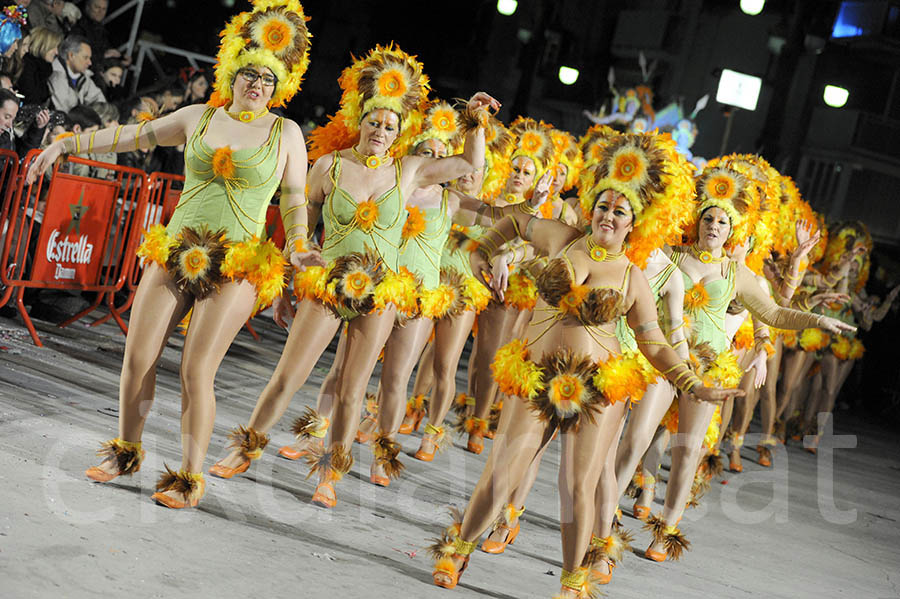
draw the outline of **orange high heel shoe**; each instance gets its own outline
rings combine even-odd
[[[466,450],[477,455],[480,455],[484,448],[483,435],[477,432],[470,435],[468,440]]]
[[[414,456],[418,460],[429,462],[433,461],[437,452],[442,451],[448,440],[446,436],[444,427],[437,427],[428,422],[424,430],[425,435],[433,437],[427,440],[433,444],[431,452],[423,450],[425,439],[423,435],[422,443]]]
[[[379,466],[385,475],[370,474],[370,482],[379,486],[385,487],[389,486],[391,479],[398,478],[405,468],[404,464],[398,460],[398,456],[401,450],[401,445],[392,439],[385,433],[381,432],[375,435],[372,443],[372,447],[374,458],[372,467]]]
[[[268,445],[269,439],[268,435],[249,427],[238,426],[229,433],[229,444],[226,448],[239,450],[244,462],[233,468],[222,465],[222,461],[216,463],[209,469],[209,473],[220,478],[229,479],[238,474],[247,471],[252,461],[258,459],[262,456],[264,448]]]
[[[492,529],[491,534],[497,531],[506,531],[503,541],[493,541],[489,537],[484,540],[481,546],[483,552],[496,555],[503,553],[508,545],[512,545],[520,532],[520,525],[519,518],[524,514],[525,508],[518,509],[512,504],[507,504],[498,520]],[[515,520],[516,524],[512,527],[511,522]]]
[[[164,465],[166,471],[161,476],[156,485],[157,491],[150,497],[159,504],[171,509],[180,509],[197,506],[200,499],[205,493],[205,481],[202,472],[189,472],[182,470],[175,472]],[[183,501],[163,493],[173,491],[182,494],[185,500]]]
[[[482,453],[484,446],[483,439],[489,428],[489,422],[485,419],[474,417],[468,417],[464,422],[464,431],[468,433],[467,451],[477,454]]]
[[[310,454],[307,459],[310,469],[308,477],[324,473],[324,478],[317,486],[311,501],[316,504],[329,509],[335,507],[337,503],[334,483],[338,482],[351,469],[354,460],[342,444],[337,444],[329,451],[322,450]],[[323,493],[327,489],[331,494]]]
[[[651,491],[655,496],[655,477],[651,475],[644,475],[641,469],[633,476],[632,482],[633,486],[629,485],[632,490],[630,495],[636,498],[632,510],[633,517],[644,522],[650,516],[651,510],[651,505],[642,505],[638,503],[642,495],[647,491]],[[652,498],[650,503],[652,504]]]
[[[446,546],[438,550],[432,549],[432,553],[435,557],[436,561],[433,572],[433,581],[435,585],[448,589],[452,589],[456,587],[461,576],[468,566],[470,557],[476,546],[476,542],[466,542],[457,536],[451,539],[446,531],[437,544]],[[453,557],[462,558],[462,565],[457,569]]]
[[[759,454],[758,461],[758,465],[765,467],[772,467],[772,453],[770,449],[762,445],[760,445],[755,448]]]
[[[636,502],[633,507],[633,517],[639,520],[644,521],[648,518],[652,510],[650,506],[646,506],[638,505]]]
[[[683,553],[690,548],[690,543],[676,526],[668,526],[658,515],[650,516],[643,529],[652,533],[653,539],[650,546],[644,552],[645,557],[656,562],[661,562],[667,559],[678,561]],[[652,550],[651,546],[661,543],[665,549],[663,552]]]
[[[97,451],[97,456],[103,458],[102,462],[114,460],[117,467],[117,473],[109,473],[95,465],[84,471],[87,477],[96,482],[106,483],[120,476],[133,474],[140,471],[141,464],[147,453],[141,449],[141,442],[130,442],[117,438],[101,444],[101,449]]]
[[[407,404],[406,415],[398,431],[401,434],[412,434],[418,431],[420,425],[426,414],[426,399],[424,395],[417,395],[409,398]]]
[[[740,452],[738,448],[735,448],[729,455],[729,465],[728,470],[733,473],[742,473],[743,469],[740,456]]]

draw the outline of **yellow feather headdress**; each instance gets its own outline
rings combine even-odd
[[[563,192],[572,188],[578,180],[582,166],[581,156],[577,141],[571,133],[556,129],[550,129],[550,136],[554,149],[554,168],[561,166],[566,167],[566,177],[564,185],[558,192]]]
[[[858,291],[865,287],[869,274],[871,262],[870,254],[873,248],[873,242],[867,226],[862,221],[850,221],[833,224],[829,229],[829,239],[825,251],[823,272],[826,272],[839,262],[842,255],[861,245],[866,248],[866,252],[853,258],[859,265],[859,271],[855,285],[852,290]]]
[[[510,130],[516,137],[516,146],[510,158],[510,162],[521,156],[531,159],[535,167],[534,183],[536,184],[545,171],[551,166],[553,158],[553,144],[548,133],[549,128],[533,119],[520,116],[510,124]]]
[[[601,162],[604,146],[621,134],[610,126],[595,124],[579,139],[578,144],[582,166],[578,183],[579,191],[589,192],[596,181],[594,177],[596,170],[591,168]]]
[[[411,140],[410,147],[414,148],[419,144],[430,139],[435,139],[441,142],[446,146],[448,154],[453,154],[462,146],[463,140],[459,113],[455,108],[445,101],[435,100],[426,111],[421,133]]]
[[[630,260],[642,268],[652,251],[680,237],[683,224],[689,219],[693,185],[693,167],[677,150],[676,144],[668,134],[619,134],[603,147],[597,163],[591,167],[589,177],[596,182],[588,191],[580,193],[580,201],[585,218],[590,219],[597,197],[605,191],[611,189],[622,194],[628,200],[634,215],[634,228],[628,236],[626,252]]]
[[[732,247],[743,244],[748,239],[755,221],[755,212],[758,208],[759,198],[751,181],[739,171],[726,166],[717,166],[710,163],[704,169],[696,181],[696,194],[691,221],[685,228],[685,240],[689,243],[695,242],[700,218],[707,209],[714,207],[722,209],[729,217],[731,225],[730,235],[726,245]]]
[[[309,136],[310,144],[309,159],[313,160],[335,151],[349,147],[358,140],[360,122],[371,110],[386,109],[397,114],[400,120],[400,134],[391,149],[391,154],[395,156],[404,154],[413,138],[418,134],[422,125],[425,105],[430,88],[428,78],[423,72],[424,65],[392,43],[385,47],[378,45],[362,59],[353,58],[353,63],[343,71],[338,81],[342,90],[341,109],[330,118],[328,123],[313,130]]]
[[[486,148],[485,157],[485,168],[481,196],[484,201],[490,203],[499,196],[502,191],[511,171],[511,159],[512,153],[516,146],[516,136],[492,115],[484,128]]]
[[[309,64],[309,48],[311,36],[306,25],[307,18],[299,1],[295,0],[253,0],[253,11],[237,14],[220,34],[221,40],[215,68],[215,82],[210,104],[217,106],[224,106],[231,102],[233,81],[239,70],[251,65],[269,68],[278,80],[269,106],[283,106],[297,93]]]

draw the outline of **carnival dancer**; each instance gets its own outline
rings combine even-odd
[[[247,429],[263,438],[283,413],[342,323],[348,322],[345,363],[335,389],[331,437],[324,450],[309,456],[312,471],[319,474],[319,484],[312,501],[327,508],[337,504],[333,485],[352,467],[351,444],[356,432],[359,411],[372,370],[392,328],[397,311],[414,311],[416,298],[414,278],[398,265],[405,213],[405,200],[414,190],[453,179],[482,165],[484,148],[483,128],[477,127],[467,135],[464,154],[435,159],[407,155],[394,159],[389,152],[396,141],[404,147],[416,132],[414,116],[423,107],[428,85],[420,63],[397,47],[377,47],[344,71],[340,79],[343,92],[340,111],[323,127],[311,133],[311,156],[315,158],[307,193],[313,222],[321,212],[326,227],[321,255],[328,265],[297,272],[294,289],[300,301],[281,359],[257,403]],[[227,478],[248,468],[251,459],[257,456],[237,441],[234,451],[214,467],[216,474]],[[488,108],[499,109],[499,103],[482,91],[470,98],[466,109],[474,114],[485,114]],[[302,436],[317,433],[327,427],[311,409],[295,432]]]
[[[460,524],[447,530],[433,551],[437,560],[433,577],[437,586],[455,587],[480,534],[486,530],[543,445],[560,429],[563,446],[560,486],[562,509],[563,571],[561,578],[563,597],[575,596],[583,590],[590,564],[581,566],[592,537],[595,491],[604,460],[620,421],[627,397],[640,395],[647,380],[636,358],[622,354],[616,335],[617,320],[626,315],[648,360],[688,392],[696,392],[702,400],[716,401],[738,391],[706,389],[666,342],[658,327],[655,303],[643,274],[624,256],[623,244],[627,235],[646,257],[654,242],[645,236],[644,226],[654,218],[654,201],[673,184],[690,183],[689,173],[670,173],[662,150],[650,135],[627,135],[609,144],[599,180],[590,194],[583,197],[593,222],[591,235],[556,221],[539,219],[520,212],[507,217],[481,239],[486,256],[473,255],[473,272],[482,273],[500,244],[520,235],[552,259],[537,277],[540,297],[525,340],[515,339],[496,354],[493,370],[504,391],[513,397],[504,408],[493,450]]]
[[[783,329],[799,329],[814,326],[837,332],[854,328],[835,319],[780,307],[760,287],[753,274],[745,265],[729,259],[722,252],[727,241],[730,246],[741,245],[754,229],[760,204],[752,182],[740,172],[726,166],[707,166],[696,182],[695,223],[685,228],[689,244],[670,249],[670,257],[682,272],[685,288],[685,312],[691,321],[689,337],[693,359],[699,362],[699,371],[706,384],[717,386],[732,386],[740,380],[741,373],[729,348],[730,342],[724,328],[725,313],[732,299],[737,298],[757,321]],[[651,516],[645,528],[651,531],[654,539],[644,554],[654,561],[677,558],[689,544],[677,527],[690,492],[704,440],[716,406],[694,403],[678,397],[678,440],[672,448],[672,466],[666,492],[665,507],[661,515]]]
[[[137,253],[147,261],[132,310],[120,382],[119,437],[102,444],[102,464],[87,470],[87,476],[102,483],[139,470],[142,459],[141,434],[155,391],[155,370],[167,339],[186,314],[191,313],[182,355],[182,464],[176,472],[167,467],[152,498],[170,508],[196,506],[205,489],[202,467],[213,428],[215,411],[214,376],[232,340],[250,316],[281,293],[287,264],[280,250],[262,238],[267,207],[275,191],[281,191],[281,211],[289,242],[302,238],[306,228],[305,188],[307,155],[301,130],[294,122],[269,114],[268,107],[285,105],[298,90],[308,63],[309,36],[302,7],[296,0],[256,0],[252,11],[235,16],[222,33],[212,106],[188,106],[155,121],[107,129],[55,142],[36,159],[27,176],[32,182],[63,153],[128,151],[185,144],[185,186],[168,226],[151,227]],[[289,249],[284,253],[297,268],[318,263],[318,255]]]
[[[473,385],[474,407],[465,415],[464,428],[468,435],[467,450],[479,455],[483,449],[483,439],[489,428],[488,416],[497,394],[497,387],[484,356],[493,356],[502,344],[509,340],[523,320],[522,313],[527,313],[533,308],[536,296],[533,275],[527,267],[527,262],[534,257],[533,250],[520,240],[506,245],[505,251],[494,267],[494,276],[504,285],[509,280],[509,292],[499,301],[494,301],[480,314],[473,352],[480,359],[470,360],[470,375]],[[553,149],[547,128],[532,119],[519,117],[509,126],[516,139],[516,145],[509,160],[509,175],[503,193],[490,205],[480,204],[477,225],[490,226],[516,211],[530,215],[537,213],[538,207],[532,203],[537,185],[542,182],[548,189],[552,174],[548,170],[552,163]],[[434,435],[425,433],[420,448],[424,454],[433,454]],[[460,197],[460,201],[478,202],[478,198]],[[520,265],[511,272],[508,265]],[[435,412],[435,418],[443,417]]]

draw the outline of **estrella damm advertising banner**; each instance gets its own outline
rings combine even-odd
[[[110,227],[110,221],[117,195],[118,184],[114,182],[88,178],[57,172],[51,181],[38,243],[35,254],[31,280],[52,283],[72,283],[78,285],[91,285],[99,283],[99,270],[104,258],[104,251]]]

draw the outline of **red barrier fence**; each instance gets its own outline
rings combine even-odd
[[[157,223],[168,223],[180,197],[184,176],[158,172],[154,172],[149,176],[146,188],[147,192],[146,211],[140,222],[140,226],[142,231]],[[121,319],[122,315],[132,307],[137,287],[143,267],[140,260],[135,260],[126,280],[126,284],[129,294],[123,305],[111,307],[108,314],[92,322],[90,326],[96,326],[104,323],[111,318]]]
[[[72,289],[96,292],[97,297],[91,306],[59,325],[63,327],[84,317],[98,307],[105,299],[113,318],[126,333],[126,325],[114,305],[114,296],[125,284],[132,272],[147,200],[147,176],[142,170],[88,160],[75,156],[66,157],[64,162],[105,169],[113,180],[96,179],[60,172],[60,162],[55,165],[48,185],[41,176],[33,185],[26,184],[24,174],[39,152],[33,151],[28,154],[8,190],[0,220],[4,224],[5,236],[0,264],[0,279],[7,288],[2,304],[15,292],[18,310],[36,345],[42,345],[23,303],[24,289]]]

